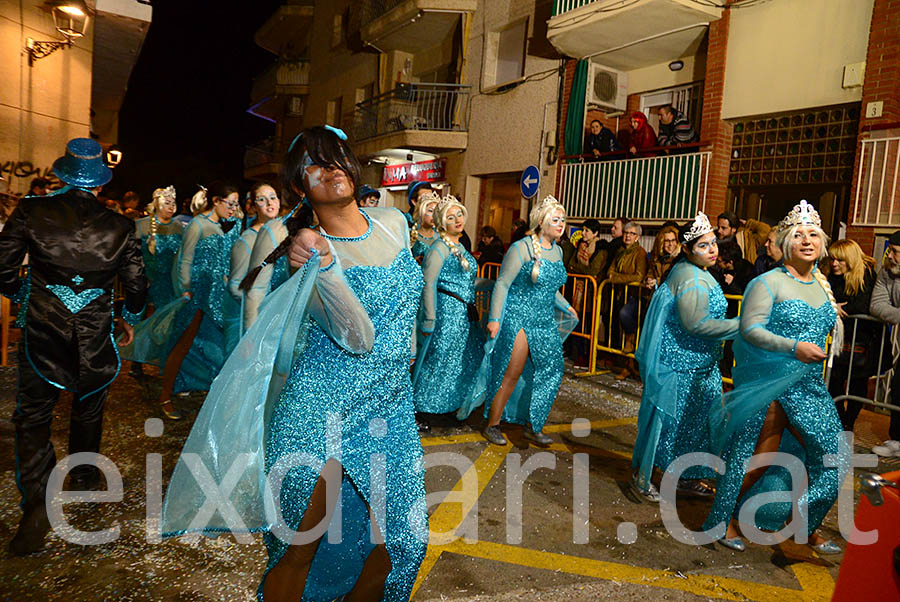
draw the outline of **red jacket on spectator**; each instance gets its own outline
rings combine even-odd
[[[631,137],[631,146],[638,151],[657,146],[657,136],[652,127],[647,121],[647,117],[640,111],[634,111],[631,116],[633,130]],[[637,127],[634,127],[634,122],[637,122]]]

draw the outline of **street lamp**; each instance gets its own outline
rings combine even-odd
[[[26,51],[29,57],[29,66],[33,65],[33,61],[47,56],[59,49],[69,47],[73,44],[73,39],[85,36],[90,16],[88,7],[83,0],[55,0],[48,3],[57,30],[64,36],[65,40],[37,41],[31,38],[26,39]]]

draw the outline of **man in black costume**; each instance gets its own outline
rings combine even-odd
[[[109,385],[118,373],[120,362],[113,338],[114,277],[118,276],[126,296],[122,313],[125,343],[129,342],[133,333],[131,326],[139,320],[144,308],[147,286],[139,241],[135,235],[134,222],[103,207],[95,195],[113,176],[102,160],[102,147],[94,140],[79,137],[68,142],[65,155],[54,163],[53,172],[66,186],[50,195],[23,198],[0,234],[0,293],[18,301],[25,314],[25,325],[19,346],[17,405],[12,417],[16,435],[15,447],[17,484],[22,496],[23,515],[9,548],[14,555],[24,555],[40,550],[49,526],[45,501],[48,478],[57,461],[49,433],[54,409],[62,389],[74,392],[69,433],[68,453],[99,452],[103,409]],[[100,474],[96,466],[80,465],[70,471],[70,489],[85,490],[99,486]],[[19,279],[19,270],[26,253],[30,256],[30,274],[25,281]]]

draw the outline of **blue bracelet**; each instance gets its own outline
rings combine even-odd
[[[140,322],[144,313],[144,307],[139,313],[135,313],[130,312],[127,308],[123,306],[121,318],[129,325],[134,326]]]
[[[799,342],[799,340],[795,340],[790,354],[795,355],[797,346]]]

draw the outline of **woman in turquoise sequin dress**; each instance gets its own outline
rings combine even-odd
[[[439,200],[436,193],[429,191],[420,197],[415,207],[415,219],[411,233],[411,250],[414,258],[421,263],[428,249],[439,238],[434,228],[433,214]]]
[[[423,267],[425,283],[419,314],[420,345],[413,375],[416,413],[429,414],[455,413],[471,394],[472,376],[480,364],[484,339],[478,324],[475,303],[475,284],[478,264],[459,242],[466,220],[467,210],[455,197],[447,196],[439,203],[434,213],[434,223],[440,239],[433,243],[425,256]]]
[[[708,272],[708,268],[715,265],[718,254],[716,235],[707,217],[700,212],[694,222],[685,226],[679,234],[683,250],[682,258],[670,271],[654,295],[649,307],[636,354],[644,384],[633,456],[636,488],[648,499],[658,502],[659,494],[651,479],[655,466],[665,472],[673,460],[691,452],[710,452],[709,411],[721,399],[722,385],[719,361],[722,356],[722,341],[737,336],[738,319],[726,319],[727,302],[718,283]],[[713,492],[700,479],[713,474],[693,468],[685,473],[678,487],[701,495],[709,495]]]
[[[849,468],[844,456],[838,466],[825,466],[825,455],[838,453],[841,423],[822,376],[827,336],[834,329],[832,350],[841,348],[842,330],[830,285],[815,265],[826,253],[827,237],[821,228],[819,214],[803,200],[778,226],[776,241],[784,254],[784,266],[757,277],[747,287],[742,305],[740,335],[735,344],[734,388],[711,413],[712,450],[726,462],[726,473],[718,478],[714,505],[704,527],[726,547],[741,551],[746,547],[738,532],[738,527],[777,531],[790,520],[793,504],[778,499],[756,509],[752,524],[738,523],[739,510],[750,498],[791,490],[791,480],[785,468],[764,466],[745,473],[743,464],[755,454],[778,451],[800,458],[808,472],[809,484],[796,503],[800,514],[806,518],[807,531],[801,533],[819,553],[840,553],[840,548],[815,532],[836,500],[841,480]]]
[[[153,199],[148,207],[149,216],[136,220],[136,232],[141,241],[142,252],[146,273],[149,281],[148,302],[158,309],[170,303],[175,297],[171,275],[176,256],[180,247],[184,225],[173,220],[177,207],[175,187],[170,186],[164,189],[160,188],[153,191]]]
[[[239,288],[252,263],[251,258],[254,247],[262,228],[273,220],[277,219],[281,205],[278,195],[272,186],[264,182],[259,182],[250,190],[250,202],[254,204],[255,218],[232,247],[230,261],[230,270],[227,287],[230,298],[226,304],[225,321],[226,355],[230,354],[246,329],[243,324],[243,317],[247,300],[244,292]]]
[[[525,425],[524,436],[540,445],[549,445],[552,441],[542,430],[556,397],[564,371],[561,331],[555,313],[561,312],[577,322],[577,314],[559,291],[568,279],[562,252],[556,242],[565,229],[565,209],[552,197],[547,197],[543,202],[535,206],[530,215],[532,234],[512,244],[505,254],[492,295],[487,329],[491,348],[479,374],[489,371],[485,391],[475,391],[475,403],[483,397],[487,419],[483,431],[485,438],[498,446],[508,443],[499,426],[501,421]],[[472,407],[461,409],[460,417],[464,417]],[[478,388],[482,380],[481,376],[475,380]]]
[[[232,245],[239,235],[239,229],[234,221],[230,221],[239,205],[238,191],[232,186],[216,183],[210,189],[211,203],[191,220],[184,232],[182,246],[177,256],[172,275],[176,295],[190,298],[189,303],[180,309],[176,318],[173,336],[177,338],[163,368],[162,389],[159,400],[164,414],[171,419],[181,419],[181,414],[173,405],[171,399],[173,392],[206,391],[224,363],[227,356],[225,350],[223,306]]]
[[[281,217],[269,221],[262,227],[253,247],[249,262],[254,267],[241,284],[241,289],[245,295],[245,302],[243,310],[244,330],[249,329],[256,319],[258,314],[260,305],[266,296],[288,280],[290,273],[287,256],[281,256],[273,263],[263,265],[266,259],[288,236],[287,220],[291,218],[296,210],[296,206],[292,211]]]

